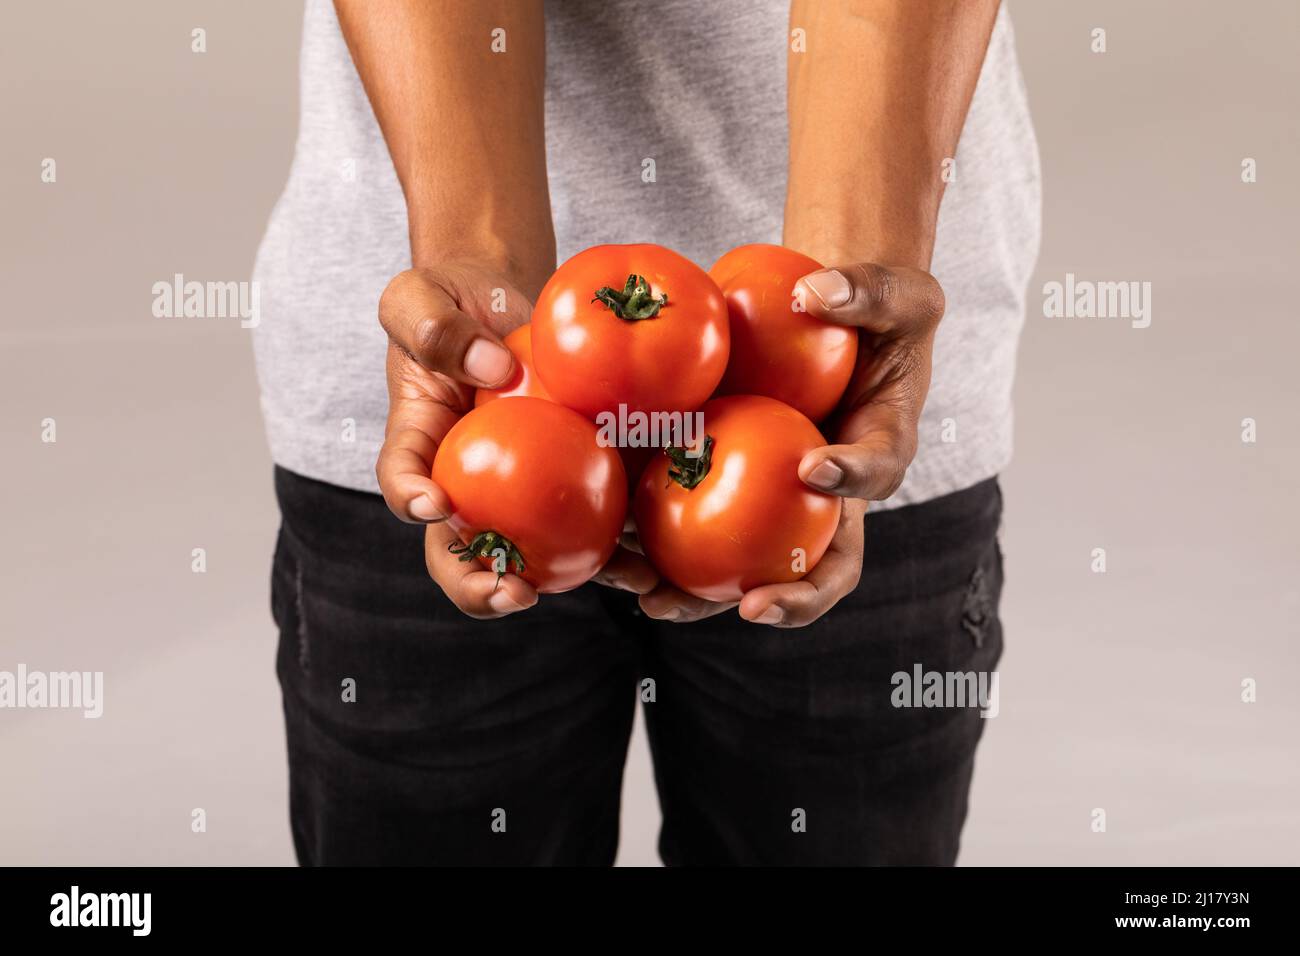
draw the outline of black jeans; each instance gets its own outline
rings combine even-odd
[[[868,516],[862,583],[824,618],[805,629],[783,630],[744,622],[734,610],[693,625],[656,622],[640,614],[633,595],[593,585],[543,599],[533,609],[495,622],[463,617],[426,575],[421,528],[397,522],[378,496],[349,491],[277,469],[274,480],[283,518],[274,562],[272,604],[280,635],[277,665],[287,726],[292,830],[301,864],[428,864],[609,865],[616,852],[622,771],[636,700],[654,696],[644,704],[663,816],[659,853],[671,864],[953,864],[957,853],[977,743],[984,725],[978,706],[896,707],[893,675],[902,672],[992,672],[1002,651],[997,609],[1003,565],[996,540],[1002,499],[995,479],[927,503]]]

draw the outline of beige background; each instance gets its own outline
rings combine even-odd
[[[962,863],[1300,863],[1300,652],[1296,651],[1300,572],[1296,358],[1300,337],[1292,287],[1300,206],[1296,177],[1299,7],[1291,2],[1016,2],[1012,7],[1045,166],[1045,238],[1020,358],[1016,462],[1005,477],[1007,571],[1002,707],[981,749]],[[0,52],[4,134],[0,163],[2,521],[0,669],[105,670],[106,712],[98,722],[64,711],[0,711],[0,863],[290,863],[285,770],[266,582],[276,519],[247,333],[231,320],[154,320],[150,285],[179,271],[194,279],[245,279],[266,217],[284,181],[294,139],[298,3],[46,3],[10,10]],[[1081,278],[1153,282],[1153,324],[1141,331],[1121,321],[1044,319],[1039,289],[1069,271]],[[621,863],[653,864],[657,814],[644,742],[638,730],[628,764]],[[190,573],[191,548],[207,548],[208,573]],[[192,27],[207,28],[208,53],[190,53]],[[1108,53],[1089,52],[1091,28],[1107,29]],[[1239,441],[1244,416],[1258,420],[1258,444]],[[57,419],[58,444],[40,443],[40,421]],[[1109,572],[1090,572],[1092,548],[1107,548]],[[57,159],[57,184],[39,182],[42,158]],[[1240,161],[1258,160],[1259,182],[1241,183]],[[1258,703],[1240,703],[1240,682],[1258,680]],[[207,810],[208,833],[190,832],[193,807]],[[1096,807],[1108,812],[1107,833],[1089,831]]]

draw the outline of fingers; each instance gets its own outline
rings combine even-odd
[[[915,411],[891,405],[868,404],[850,411],[841,430],[844,434],[858,436],[855,442],[821,447],[807,453],[801,461],[798,470],[801,480],[818,490],[848,498],[882,501],[894,494],[901,485],[917,448],[916,416],[919,412],[919,403]]]
[[[861,327],[875,334],[923,334],[934,331],[945,309],[944,293],[936,279],[929,273],[915,268],[884,266],[872,263],[859,263],[822,270],[801,278],[795,287],[802,290],[801,298],[808,313],[839,324]]]
[[[493,387],[506,381],[514,369],[514,358],[495,331],[478,317],[467,313],[444,284],[417,270],[407,270],[392,280],[382,294],[379,305],[380,322],[392,340],[426,369],[443,374],[456,381],[478,387]],[[502,293],[508,300],[508,292],[503,287]]]
[[[644,555],[644,550],[640,543],[633,515],[629,512],[625,517],[624,527],[619,540],[619,547],[639,555]]]
[[[464,561],[449,551],[449,546],[461,541],[445,524],[431,524],[426,528],[425,543],[426,567],[434,581],[463,613],[478,620],[498,618],[532,607],[538,601],[538,592],[518,575],[507,573],[499,578],[495,572],[487,569],[476,559]]]
[[[687,623],[700,620],[717,614],[736,606],[736,602],[726,603],[709,602],[690,595],[665,582],[639,598],[638,602],[642,610],[647,616],[658,620],[679,623]]]
[[[436,270],[408,270],[395,277],[384,291],[379,304],[380,320],[390,339],[387,367],[390,404],[384,444],[376,464],[376,476],[388,507],[402,520],[417,522],[438,521],[446,516],[450,503],[429,477],[438,443],[470,403],[473,395],[466,386],[491,387],[506,381],[515,369],[515,359],[500,338],[506,331],[527,321],[530,305],[525,297],[500,276],[452,263]]]
[[[845,443],[816,449],[805,456],[798,469],[801,479],[818,490],[846,497],[883,501],[897,491],[916,452],[918,424],[930,382],[934,333],[945,308],[943,293],[935,277],[919,269],[863,263],[814,272],[798,281],[808,290],[804,297],[808,312],[839,323],[861,327],[872,335],[865,339],[854,376],[841,404],[845,411],[838,428]]]
[[[381,492],[390,510],[401,520],[419,523],[442,520],[449,514],[450,504],[445,494],[430,478],[438,443],[455,422],[459,413],[453,405],[463,400],[431,373],[421,368],[396,345],[390,345],[387,371],[390,394],[389,414],[384,439],[376,464],[376,474]]]
[[[863,554],[863,519],[866,504],[860,502],[846,502],[836,534],[826,553],[814,568],[802,580],[788,584],[770,585],[757,588],[746,593],[739,604],[739,615],[750,622],[790,628],[806,626],[823,616],[840,600],[856,588],[860,578]]]
[[[594,579],[597,583],[638,594],[644,594],[652,590],[659,581],[659,574],[648,561],[640,554],[619,546],[611,558]]]
[[[432,460],[436,447],[427,434],[415,428],[407,428],[389,436],[382,447],[376,466],[376,472],[385,502],[397,517],[407,522],[420,523],[444,520],[450,512],[450,504],[445,494],[430,478]]]

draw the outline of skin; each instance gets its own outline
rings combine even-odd
[[[544,28],[542,0],[382,0],[335,0],[341,28],[385,139],[406,199],[413,268],[396,276],[380,297],[379,318],[390,339],[386,365],[390,403],[384,444],[375,471],[388,507],[402,520],[426,524],[426,564],[433,579],[462,612],[478,618],[497,617],[533,606],[538,591],[514,573],[501,579],[475,562],[461,562],[446,550],[457,538],[444,521],[451,510],[446,493],[429,478],[439,441],[473,403],[474,388],[500,386],[514,374],[514,359],[501,340],[510,331],[528,321],[533,301],[555,266],[555,244],[546,177],[543,118]],[[599,579],[641,593],[658,579],[643,557],[620,548]],[[492,30],[506,30],[507,53],[491,52]],[[493,312],[494,290],[502,290],[505,312]]]
[[[832,266],[800,280],[809,314],[859,330],[861,350],[833,433],[837,443],[808,453],[797,468],[802,481],[845,498],[839,529],[820,564],[800,582],[755,588],[739,601],[741,617],[791,628],[813,622],[856,586],[861,573],[865,502],[886,498],[899,486],[917,448],[917,422],[928,390],[934,334],[944,307],[943,292],[928,271],[943,186],[940,163],[953,155],[991,32],[998,0],[792,0],[791,27],[806,31],[806,52],[788,54],[790,151],[783,244]],[[389,508],[405,520],[436,522],[446,515],[446,498],[427,476],[438,441],[471,400],[469,386],[492,387],[508,379],[514,364],[500,337],[528,319],[529,305],[554,267],[554,241],[546,182],[543,125],[544,31],[541,0],[384,0],[336,0],[343,31],[390,149],[409,209],[413,270],[396,277],[380,301],[380,318],[389,335],[390,416],[377,472]],[[451,532],[432,524],[425,551],[432,577],[461,609],[487,618],[535,604],[536,591],[512,574],[494,591],[494,575],[444,557]],[[735,605],[700,601],[666,585],[652,589],[656,576],[646,562],[624,549],[607,566],[604,578],[636,592],[647,615],[666,620],[697,620]],[[488,38],[497,26],[507,29],[508,54],[491,54]],[[505,289],[507,312],[490,312],[491,289]]]
[[[515,367],[509,378],[497,389],[477,389],[475,396],[475,406],[481,405],[498,398],[519,396],[552,399],[536,374],[532,359],[530,326],[524,325],[516,328],[504,337],[504,343],[515,358]]]
[[[810,485],[845,498],[839,529],[820,564],[800,582],[755,588],[739,601],[739,614],[747,620],[787,627],[809,625],[855,588],[861,575],[865,502],[887,498],[898,488],[917,449],[917,425],[929,385],[934,335],[945,305],[942,290],[928,271],[943,188],[941,161],[953,156],[997,13],[998,0],[793,0],[790,25],[806,31],[806,53],[788,53],[789,172],[783,243],[831,267],[800,280],[809,314],[861,330],[859,357],[833,431],[837,443],[808,453],[799,465],[799,476]],[[647,615],[673,621],[696,621],[736,605],[703,602],[665,584],[639,599]]]

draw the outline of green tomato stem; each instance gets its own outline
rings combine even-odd
[[[705,435],[699,456],[689,456],[687,449],[679,447],[669,447],[664,450],[671,462],[668,474],[669,479],[676,482],[687,490],[693,489],[702,482],[711,469],[711,459],[714,442],[713,436]]]
[[[635,321],[653,318],[659,314],[660,309],[668,304],[668,297],[666,292],[657,298],[651,294],[648,281],[642,276],[634,274],[628,276],[624,287],[621,291],[608,286],[597,289],[591,302],[601,301],[617,316],[626,321]]]
[[[516,572],[522,574],[525,569],[525,563],[522,555],[512,542],[497,532],[489,530],[477,533],[468,544],[453,542],[447,547],[450,553],[458,555],[461,562],[470,561],[477,557],[491,560],[497,576],[497,585],[512,563]]]

